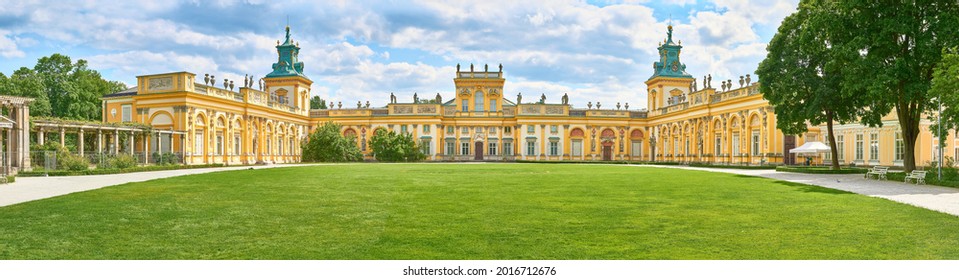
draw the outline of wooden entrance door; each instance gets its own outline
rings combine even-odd
[[[784,164],[789,165],[795,165],[795,156],[788,151],[796,147],[796,141],[795,136],[790,135],[784,137],[784,145],[783,150],[784,154]]]
[[[474,159],[477,160],[483,160],[484,158],[484,147],[483,142],[477,141],[474,146],[474,151],[475,156]]]
[[[611,161],[612,159],[612,146],[603,146],[603,155],[602,159],[605,161]]]

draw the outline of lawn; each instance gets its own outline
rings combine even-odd
[[[0,259],[955,259],[959,258],[959,217],[865,196],[799,184],[727,174],[643,166],[607,165],[501,164],[355,164],[232,171],[180,177],[121,185],[0,208]]]

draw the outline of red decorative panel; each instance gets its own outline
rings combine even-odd
[[[584,132],[583,130],[579,128],[576,128],[572,130],[570,134],[570,137],[584,137]]]
[[[643,134],[642,130],[636,129],[631,132],[630,137],[632,139],[641,139],[643,138]]]

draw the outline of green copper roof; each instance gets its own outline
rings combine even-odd
[[[294,44],[290,37],[290,29],[288,25],[286,28],[286,36],[285,41],[281,44],[276,46],[278,54],[278,62],[272,65],[273,71],[265,76],[268,77],[283,77],[298,76],[307,78],[303,71],[304,64],[302,62],[298,62],[298,55],[300,48]]]
[[[668,29],[666,42],[658,48],[661,60],[654,63],[654,72],[650,79],[658,77],[666,77],[693,78],[690,74],[685,71],[686,67],[680,60],[680,55],[682,46],[673,42],[672,37],[672,26],[670,25]]]

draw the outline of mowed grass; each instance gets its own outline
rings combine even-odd
[[[5,259],[955,259],[959,258],[959,218],[881,199],[793,183],[726,174],[651,167],[608,165],[484,164],[354,164],[221,172],[127,184],[0,208],[0,258]]]

